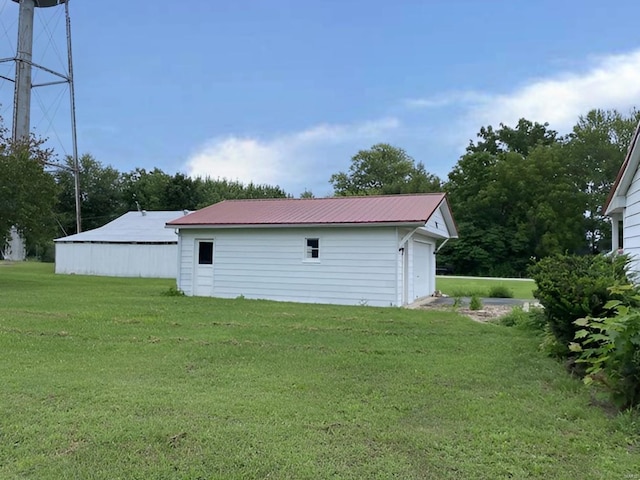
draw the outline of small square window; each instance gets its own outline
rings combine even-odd
[[[305,259],[319,259],[319,238],[306,238],[306,250]]]
[[[213,242],[207,241],[201,241],[197,243],[199,244],[198,253],[198,264],[203,265],[213,265]]]

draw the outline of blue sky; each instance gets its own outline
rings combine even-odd
[[[331,195],[330,174],[349,169],[350,158],[359,150],[384,141],[404,149],[431,172],[445,178],[481,125],[513,124],[521,117],[548,123],[564,134],[591,108],[615,108],[625,113],[640,103],[640,38],[637,25],[640,3],[632,1],[603,2],[599,0],[477,1],[284,0],[231,2],[213,1],[107,1],[69,0],[72,21],[79,150],[124,172],[138,167],[250,182],[277,184],[295,197],[308,188],[317,196]],[[32,128],[46,138],[59,154],[70,153],[67,87],[46,87],[33,102]],[[34,61],[64,70],[63,6],[37,11]],[[14,56],[18,5],[10,0],[0,0],[0,58]],[[0,79],[0,99],[5,125],[10,127],[12,84]],[[11,63],[0,64],[0,74],[10,75]]]

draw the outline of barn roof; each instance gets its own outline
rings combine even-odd
[[[270,199],[248,200],[228,200],[220,202],[169,222],[167,226],[174,227],[221,226],[250,226],[320,225],[363,224],[383,224],[424,225],[437,209],[444,204],[445,215],[453,222],[445,193],[425,194],[323,198],[317,199]]]
[[[152,211],[146,212],[130,211],[109,223],[99,228],[56,239],[55,242],[68,242],[72,243],[89,242],[114,243],[177,243],[177,237],[174,231],[165,228],[166,222],[185,215],[184,211]]]

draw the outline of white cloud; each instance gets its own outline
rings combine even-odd
[[[194,176],[209,177],[248,182],[273,184],[278,182],[278,166],[281,160],[281,153],[266,143],[262,143],[255,139],[232,136],[211,141],[190,158],[187,164],[188,175]]]
[[[308,188],[321,195],[317,186],[326,186],[330,175],[336,172],[336,161],[341,162],[337,169],[342,169],[344,161],[352,156],[358,148],[362,148],[361,142],[375,143],[381,141],[380,137],[398,129],[401,123],[395,118],[384,118],[380,120],[347,125],[321,124],[305,130],[282,135],[267,139],[262,139],[232,135],[213,139],[199,148],[187,160],[185,168],[189,176],[196,177],[224,178],[249,183],[279,185],[289,193],[297,194]]]
[[[549,122],[552,128],[562,131],[567,131],[575,124],[579,116],[594,108],[616,109],[624,111],[640,103],[640,49],[629,53],[598,58],[584,73],[564,73],[550,78],[536,80],[510,93],[496,96],[483,104],[472,109],[469,115],[482,123],[498,123],[515,124],[521,117],[540,122]]]
[[[441,141],[462,151],[469,139],[474,138],[481,126],[492,125],[496,128],[501,123],[513,126],[521,118],[539,122],[548,122],[551,128],[562,133],[569,132],[580,116],[595,108],[616,109],[626,114],[633,106],[640,106],[640,49],[628,53],[592,58],[582,71],[562,72],[543,78],[532,79],[508,92],[453,91],[426,98],[416,98],[404,101],[405,106],[414,109],[426,109],[441,108],[446,111],[457,106],[458,112],[450,116],[445,128],[440,129],[438,136]]]
[[[326,142],[337,143],[359,139],[364,139],[378,136],[383,134],[400,126],[400,121],[396,118],[384,118],[374,121],[370,121],[357,124],[345,125],[322,124],[294,134],[282,137],[280,140],[287,144],[302,145],[317,143],[325,144]]]
[[[405,100],[404,102],[407,107],[414,108],[439,108],[460,105],[467,106],[486,102],[490,101],[492,97],[491,95],[473,91],[453,91],[451,92],[446,92],[432,97],[422,98],[414,98]]]

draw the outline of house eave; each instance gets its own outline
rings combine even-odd
[[[623,213],[626,206],[626,197],[622,196],[614,196],[610,200],[604,215],[610,216]]]
[[[220,229],[273,228],[277,229],[284,228],[328,228],[357,227],[361,228],[368,227],[410,227],[415,228],[424,226],[427,221],[412,221],[408,222],[393,222],[341,223],[304,223],[282,224],[190,224],[186,225],[174,224],[167,224],[165,228],[190,230],[197,229]]]

